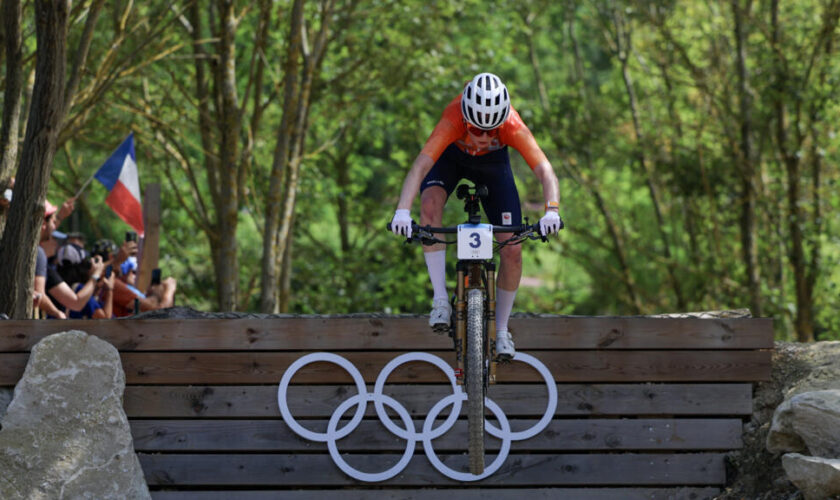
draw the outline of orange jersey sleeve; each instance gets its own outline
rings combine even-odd
[[[466,133],[466,128],[461,117],[460,102],[461,98],[460,94],[447,105],[440,120],[433,130],[430,136],[427,140],[421,152],[432,158],[436,162],[447,147],[454,142],[463,137]]]

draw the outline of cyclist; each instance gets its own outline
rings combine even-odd
[[[559,184],[550,162],[517,112],[511,105],[507,89],[498,76],[491,73],[480,73],[467,83],[462,93],[451,101],[414,162],[404,181],[399,202],[392,220],[392,230],[396,235],[412,236],[410,209],[419,188],[421,195],[420,224],[440,227],[446,201],[462,177],[487,187],[490,195],[481,202],[490,223],[496,225],[521,225],[521,209],[508,154],[508,145],[518,150],[541,183],[545,202],[545,214],[540,220],[541,231],[545,236],[558,231],[562,224],[559,214]],[[497,354],[512,358],[515,350],[508,323],[522,271],[521,246],[512,245],[501,248],[496,297]],[[445,247],[442,243],[424,247],[424,255],[434,292],[429,324],[438,334],[447,331],[452,313],[445,282]],[[511,233],[498,233],[495,238],[502,240],[509,238]]]

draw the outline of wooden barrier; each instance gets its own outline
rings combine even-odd
[[[210,498],[334,498],[435,498],[451,490],[465,498],[547,498],[606,499],[710,498],[725,484],[724,454],[741,446],[742,421],[751,414],[752,383],[769,379],[773,332],[769,319],[683,319],[628,317],[579,317],[513,318],[517,349],[538,358],[550,371],[557,389],[557,407],[548,426],[534,437],[510,444],[510,453],[499,470],[484,480],[465,484],[445,477],[431,465],[420,442],[405,470],[383,483],[363,483],[344,474],[329,455],[327,443],[305,440],[288,427],[278,411],[278,383],[289,366],[306,353],[324,351],[342,355],[360,371],[369,392],[383,367],[398,355],[414,351],[429,352],[452,363],[451,339],[431,333],[422,318],[366,317],[272,319],[71,321],[0,321],[0,386],[12,386],[21,378],[30,349],[46,335],[75,328],[105,339],[120,350],[127,381],[124,405],[148,483],[155,499]],[[319,362],[303,367],[293,378],[287,396],[290,412],[304,427],[323,432],[336,408],[357,391],[349,374],[334,364]],[[499,368],[499,382],[487,394],[504,412],[514,432],[532,426],[545,413],[547,388],[538,372],[521,362]],[[386,429],[369,403],[359,427],[337,444],[341,456],[355,469],[376,473],[392,467],[404,454],[407,442]],[[405,406],[418,431],[433,405],[453,391],[437,368],[425,363],[408,363],[396,369],[387,379],[386,393]],[[459,419],[450,431],[434,440],[434,454],[454,470],[465,465],[466,423]],[[498,453],[501,441],[487,437],[488,465]]]

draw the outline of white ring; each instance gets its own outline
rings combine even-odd
[[[436,366],[446,375],[455,394],[463,393],[462,388],[457,384],[452,367],[439,357],[428,353],[418,352],[412,352],[403,354],[395,358],[384,367],[377,378],[373,392],[375,396],[383,395],[383,387],[389,375],[399,366],[408,362],[427,362]],[[395,426],[378,398],[373,398],[377,414],[385,427],[394,434],[403,439],[409,439],[408,431]],[[462,399],[458,399],[455,406],[446,421],[441,424],[436,431],[431,432],[430,439],[434,439],[446,433],[454,424],[460,413]],[[412,422],[411,438],[417,440],[426,439],[426,430],[424,429],[423,435],[418,435],[414,430]]]
[[[521,352],[517,352],[512,360],[516,361],[520,361],[529,365],[538,371],[542,376],[546,383],[548,390],[548,401],[545,413],[539,422],[535,424],[530,428],[523,431],[514,432],[510,435],[510,439],[514,441],[526,440],[536,435],[544,430],[548,425],[552,419],[556,411],[557,403],[557,388],[552,375],[546,366],[533,356]],[[485,427],[488,433],[497,438],[504,439],[505,434],[511,432],[509,426],[507,431],[503,431],[485,419]]]
[[[288,426],[299,435],[312,441],[321,442],[326,442],[343,438],[355,429],[359,424],[364,416],[366,405],[360,403],[354,416],[335,436],[331,436],[327,433],[318,433],[304,428],[293,418],[289,409],[286,395],[289,383],[296,372],[305,365],[315,362],[328,362],[336,364],[343,368],[350,374],[354,381],[359,395],[367,394],[366,386],[361,374],[355,366],[346,359],[333,353],[317,352],[303,356],[290,365],[282,377],[278,390],[278,405],[281,413]]]
[[[424,450],[427,457],[432,464],[439,472],[456,481],[469,482],[480,480],[485,478],[496,472],[504,462],[509,454],[511,442],[509,421],[497,404],[488,398],[485,398],[485,406],[493,412],[499,420],[503,430],[507,433],[502,439],[502,446],[495,460],[479,475],[455,471],[444,464],[435,453],[430,439],[423,438]],[[458,398],[462,401],[466,400],[468,396],[464,393],[446,396],[432,408],[424,423],[424,432],[426,432],[443,407],[448,406],[450,399]]]
[[[410,437],[407,441],[406,449],[400,461],[391,468],[380,473],[367,473],[359,471],[348,464],[341,456],[337,448],[337,441],[331,438],[327,443],[330,454],[337,466],[346,474],[358,480],[368,482],[381,482],[393,477],[405,469],[413,455],[416,441]],[[328,425],[327,435],[334,433],[339,420],[346,410],[355,403],[364,408],[367,404],[361,404],[363,398],[367,401],[373,400],[374,396],[368,393],[364,396],[356,395],[351,397],[340,405],[332,415]],[[381,396],[383,402],[395,410],[399,414],[407,428],[413,428],[413,421],[405,408],[390,396]]]

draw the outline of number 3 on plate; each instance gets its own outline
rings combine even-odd
[[[458,226],[458,258],[461,260],[484,260],[492,258],[493,250],[493,238],[492,225],[486,224],[463,224]]]

